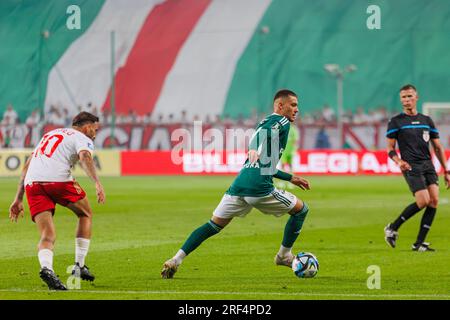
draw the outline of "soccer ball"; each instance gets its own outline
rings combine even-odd
[[[292,264],[292,269],[297,277],[302,278],[310,278],[314,277],[317,273],[319,269],[319,263],[316,257],[312,253],[306,252],[299,252],[295,257]]]

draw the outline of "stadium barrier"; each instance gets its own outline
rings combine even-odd
[[[240,171],[246,158],[246,152],[194,153],[185,153],[181,156],[181,161],[177,164],[171,152],[159,151],[121,151],[122,175],[182,175],[186,174],[205,175],[235,174]],[[293,171],[300,174],[317,174],[350,175],[358,174],[371,175],[378,175],[401,174],[400,170],[387,155],[386,151],[376,151],[326,150],[324,151],[299,151],[293,160]],[[439,161],[434,156],[433,160],[437,171],[442,171]],[[447,160],[447,166],[450,167],[450,151],[446,152]]]
[[[160,175],[233,175],[239,172],[246,158],[246,152],[218,152],[214,153],[204,152],[186,153],[177,155],[169,151],[135,151],[113,150],[97,150],[94,155],[96,167],[100,176]],[[310,150],[312,151],[299,151],[293,159],[293,172],[300,174],[355,175],[381,175],[400,174],[400,170],[387,156],[385,151],[320,150],[322,151]],[[0,150],[0,177],[15,177],[19,176],[26,160],[31,155],[32,149],[21,149],[17,150]],[[72,172],[75,177],[86,175],[78,163]],[[441,172],[442,168],[437,158],[432,157],[437,171]],[[446,152],[447,160],[447,167],[450,167],[450,151]]]
[[[26,161],[33,151],[32,149],[4,149],[0,151],[0,177],[16,177],[20,176],[23,167]],[[99,176],[121,176],[120,150],[99,150],[94,153],[94,160]],[[76,164],[72,172],[75,177],[86,175],[79,164]]]
[[[97,148],[108,148],[112,145],[119,148],[129,150],[160,150],[169,151],[178,144],[181,137],[171,139],[175,132],[181,128],[186,129],[192,136],[194,132],[194,125],[168,124],[161,124],[157,125],[151,124],[144,125],[140,124],[118,124],[113,128],[108,125],[102,125],[98,131],[95,143]],[[379,150],[384,149],[386,142],[385,133],[386,135],[387,124],[343,124],[343,134],[344,142],[353,150]],[[0,126],[0,143],[9,137],[8,147],[13,149],[20,148],[33,148],[39,141],[43,134],[59,127],[54,125],[47,125],[28,126],[24,124],[10,126]],[[342,142],[339,138],[338,130],[336,125],[303,124],[299,127],[300,133],[299,146],[301,150],[308,150],[319,149],[317,145],[319,134],[323,128],[329,145],[321,147],[335,150],[340,148]],[[223,134],[223,145],[227,147],[235,142],[237,149],[245,149],[247,138],[243,131],[239,132],[234,130],[254,130],[254,125],[250,126],[219,125],[203,124],[198,129],[201,135],[200,139],[205,143],[210,142],[211,129],[220,130]],[[446,149],[450,149],[450,123],[437,123],[441,142]],[[114,132],[114,139],[110,138]]]

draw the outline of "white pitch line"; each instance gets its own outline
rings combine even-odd
[[[238,296],[247,295],[260,295],[265,296],[269,295],[284,296],[317,296],[340,297],[360,297],[383,298],[405,298],[409,297],[422,298],[439,298],[450,299],[450,295],[444,294],[363,294],[329,293],[293,293],[271,292],[235,292],[213,291],[152,291],[114,290],[110,291],[106,290],[70,290],[68,291],[58,291],[58,293],[83,293],[106,294],[175,294],[173,295],[187,294],[222,295],[234,295]],[[57,291],[41,290],[35,290],[17,289],[13,288],[11,289],[0,289],[0,292],[32,293],[54,293]]]

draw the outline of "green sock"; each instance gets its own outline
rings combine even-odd
[[[210,220],[210,221],[201,226],[191,233],[189,237],[185,242],[181,248],[187,255],[194,250],[204,241],[210,237],[220,232],[222,228]]]
[[[285,227],[282,245],[287,248],[291,248],[298,237],[304,221],[309,210],[309,209],[305,202],[303,207],[297,214],[291,215]]]

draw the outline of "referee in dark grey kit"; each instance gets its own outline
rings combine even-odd
[[[439,141],[439,133],[430,117],[417,112],[416,105],[419,97],[416,88],[409,83],[400,89],[400,99],[403,106],[403,112],[389,120],[387,135],[387,151],[390,157],[400,168],[415,198],[415,202],[406,207],[397,219],[385,227],[385,240],[391,247],[395,248],[398,237],[398,230],[403,223],[415,214],[425,208],[416,242],[412,246],[413,251],[435,251],[425,240],[437,210],[439,196],[438,177],[431,159],[429,144],[430,140],[437,158],[444,170],[445,183],[448,190],[450,186],[450,173],[447,168],[444,148]],[[398,142],[401,158],[397,154],[395,150],[396,142]]]

